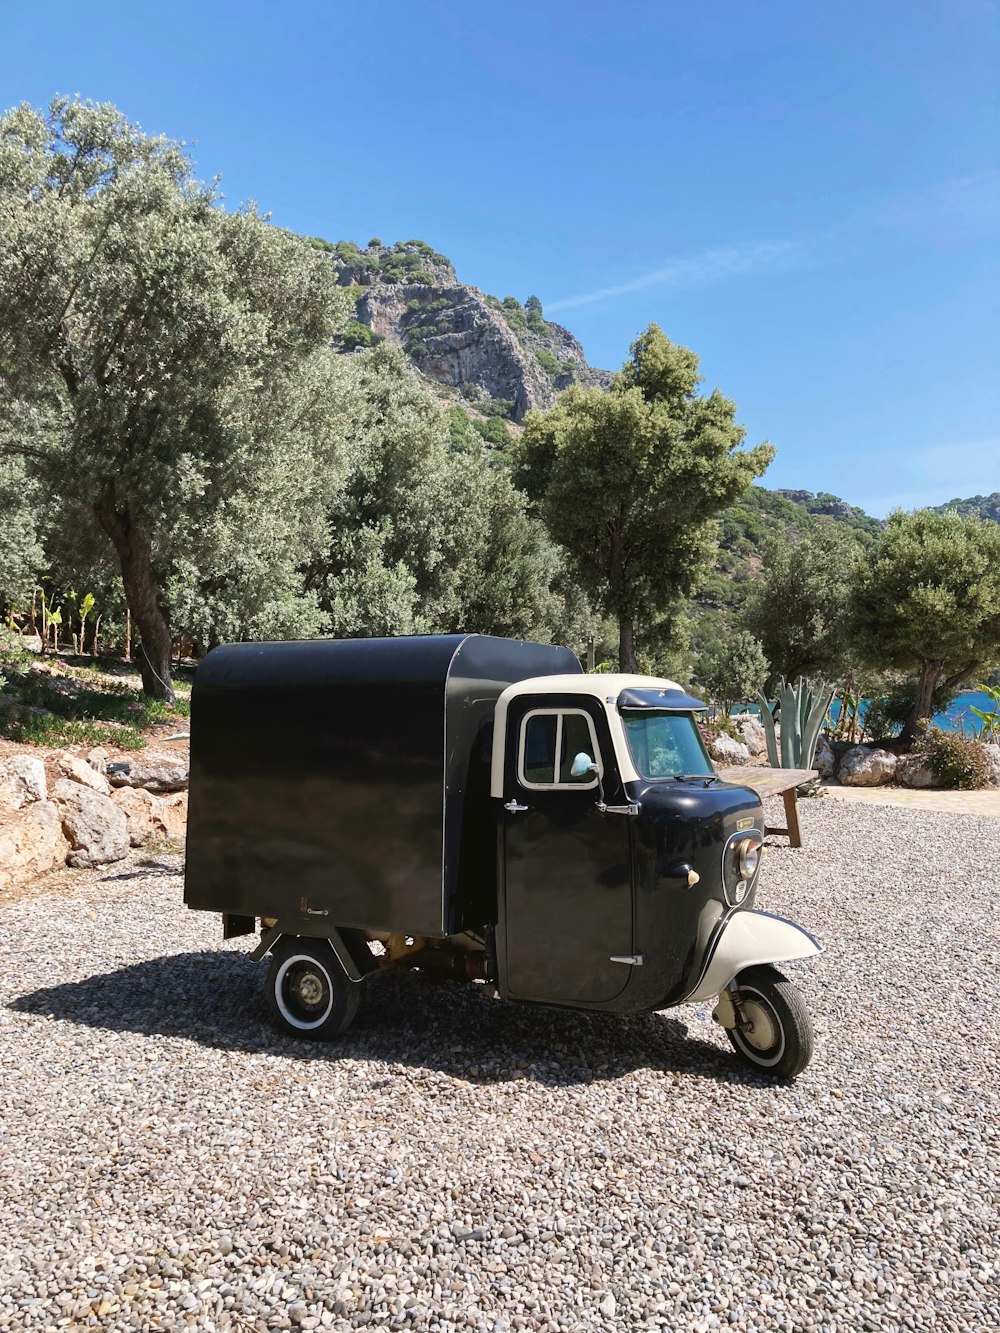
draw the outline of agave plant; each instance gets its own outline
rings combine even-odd
[[[829,709],[834,693],[833,687],[825,683],[816,688],[804,677],[791,684],[782,678],[777,702],[780,706],[780,759],[772,704],[761,691],[757,693],[762,703],[761,719],[764,724],[769,760],[774,768],[812,768],[820,729]]]

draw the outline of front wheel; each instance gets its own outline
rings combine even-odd
[[[360,986],[349,979],[330,944],[326,940],[284,936],[272,951],[267,983],[267,1001],[272,1014],[282,1028],[297,1036],[320,1040],[329,1040],[341,1034],[355,1018],[360,1004]]]
[[[745,1023],[727,1031],[727,1035],[736,1052],[753,1068],[778,1078],[791,1079],[803,1071],[812,1057],[815,1042],[812,1023],[799,990],[779,971],[768,964],[745,969],[735,978],[740,994]]]

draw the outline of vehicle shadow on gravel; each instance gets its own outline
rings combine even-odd
[[[728,1050],[688,1035],[685,1023],[664,1014],[622,1016],[551,1010],[505,1003],[489,998],[483,986],[434,983],[419,975],[377,977],[367,986],[360,1014],[351,1029],[335,1043],[308,1042],[280,1034],[272,1025],[263,1000],[264,967],[238,952],[225,950],[163,956],[81,980],[35,990],[8,1003],[11,1010],[111,1031],[183,1038],[213,1048],[311,1061],[344,1059],[391,1063],[428,1069],[471,1082],[488,1084],[523,1079],[560,1087],[615,1078],[640,1069],[653,1068],[753,1086],[768,1086],[770,1081],[739,1065]]]

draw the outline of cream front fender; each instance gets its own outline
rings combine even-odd
[[[755,964],[772,963],[810,957],[822,953],[822,945],[805,931],[788,920],[766,913],[747,909],[734,912],[724,924],[716,937],[704,971],[694,990],[679,1003],[685,1003],[705,1000],[720,993],[738,972]]]

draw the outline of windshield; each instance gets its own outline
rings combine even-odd
[[[622,715],[626,737],[635,767],[641,776],[648,779],[660,779],[684,776],[710,776],[714,771],[692,713],[662,712],[644,710],[623,710]]]

